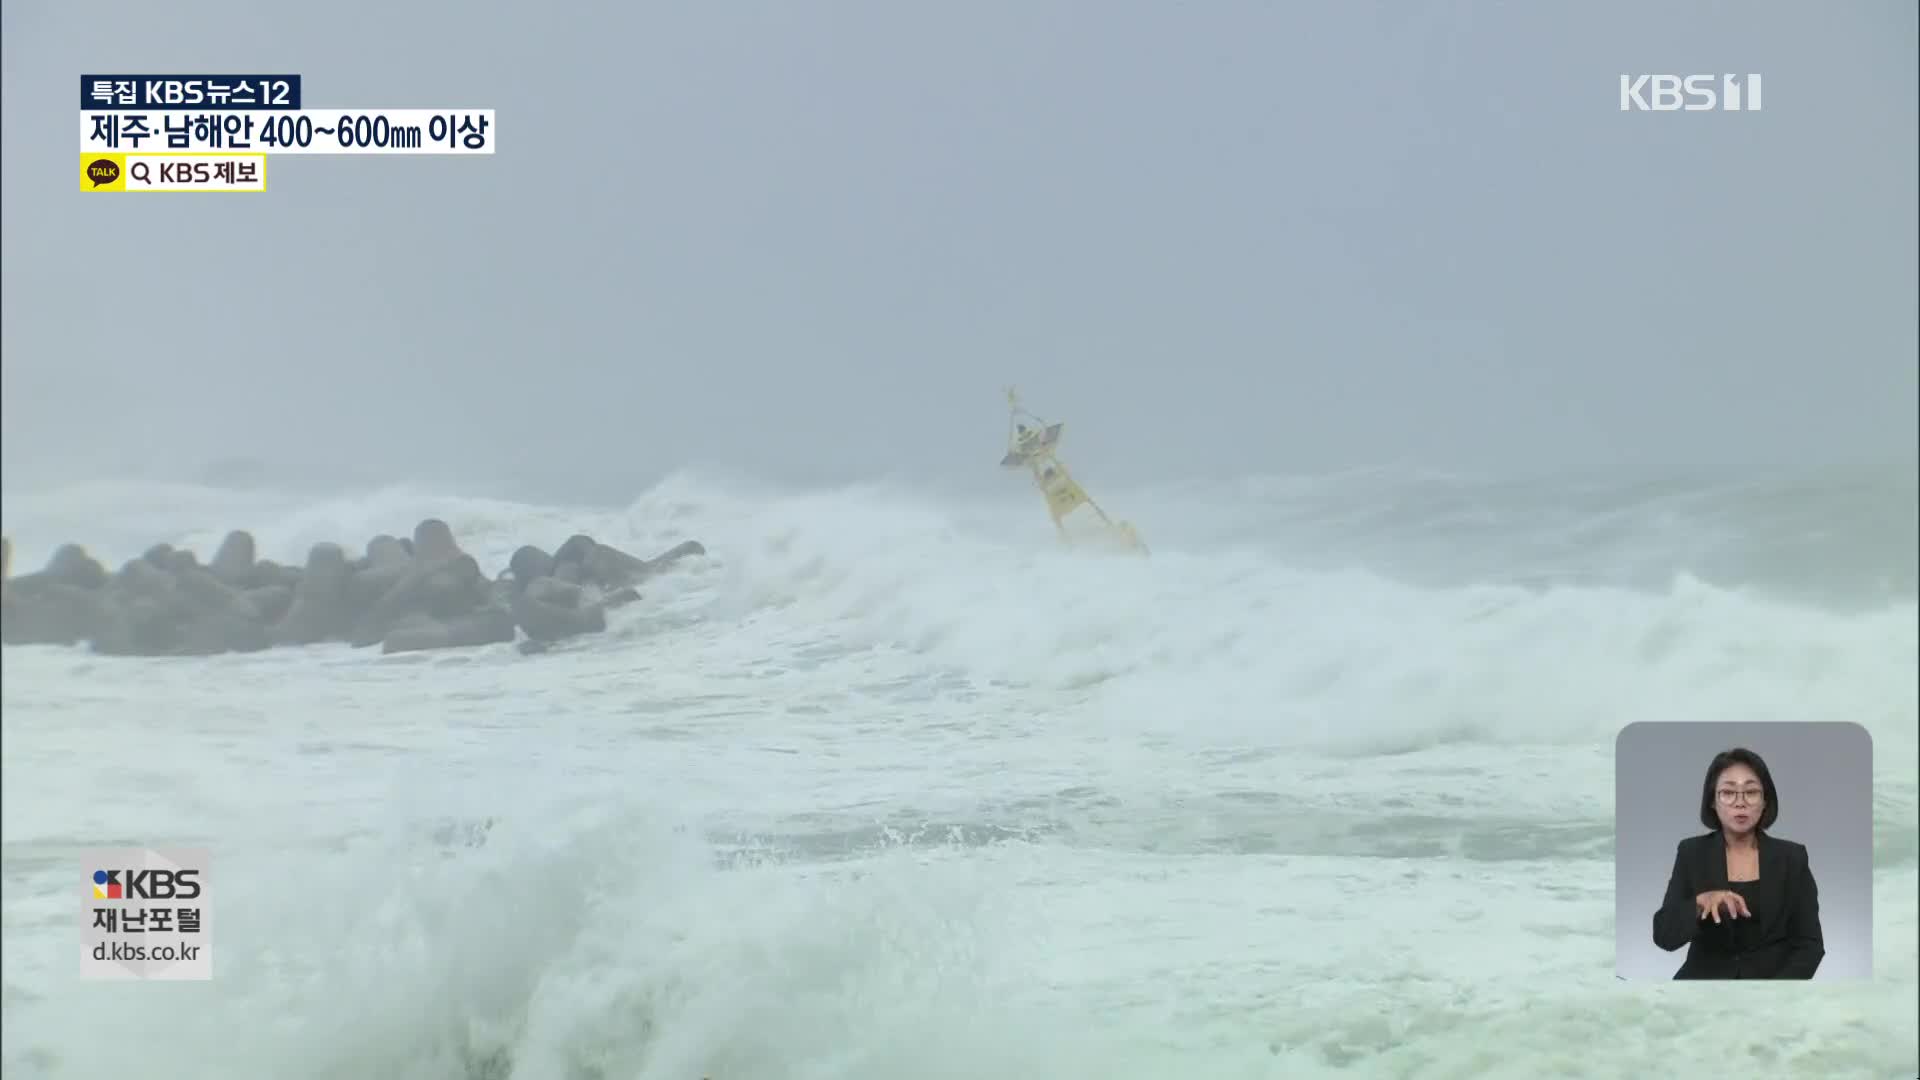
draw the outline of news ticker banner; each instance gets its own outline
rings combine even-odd
[[[95,75],[80,76],[80,182],[82,191],[265,191],[267,155],[325,154],[492,155],[496,148],[495,110],[471,108],[308,108],[303,103],[300,75]]]
[[[212,978],[211,908],[209,897],[210,851],[202,848],[132,848],[95,848],[84,853],[77,874],[83,887],[81,977],[89,979],[207,980]]]

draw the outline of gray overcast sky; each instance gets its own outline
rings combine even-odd
[[[1081,459],[1141,481],[1216,468],[1282,472],[1408,461],[1456,469],[1615,463],[1912,460],[1916,439],[1916,12],[1914,3],[1209,3],[405,4],[10,0],[4,10],[4,459],[9,489],[84,474],[190,473],[224,455],[380,477],[631,493],[682,464],[733,464],[772,478],[822,481],[898,468],[991,481],[1005,423],[1000,387],[1018,381],[1035,410],[1067,419]],[[494,107],[501,150],[492,158],[277,157],[266,195],[148,199],[77,191],[79,73],[298,72],[308,106]],[[1619,73],[1761,72],[1760,114],[1618,112]]]

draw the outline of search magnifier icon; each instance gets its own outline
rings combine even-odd
[[[149,164],[143,162],[135,162],[129,170],[132,178],[144,184],[151,184]]]

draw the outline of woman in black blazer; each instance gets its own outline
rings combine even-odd
[[[1816,887],[1804,845],[1767,835],[1779,812],[1779,793],[1762,758],[1738,747],[1715,756],[1708,769],[1701,796],[1700,821],[1712,832],[1680,841],[1663,903],[1653,918],[1653,941],[1666,952],[1688,946],[1687,957],[1674,979],[1811,979],[1825,954]]]

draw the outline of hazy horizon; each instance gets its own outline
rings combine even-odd
[[[903,473],[963,484],[996,483],[1006,383],[1069,428],[1069,449],[1113,485],[1214,472],[1320,472],[1385,464],[1492,472],[1562,467],[1914,461],[1917,433],[1916,10],[1909,4],[1410,9],[1388,4],[1100,9],[1071,5],[903,11],[872,3],[746,12],[655,7],[547,14],[483,3],[459,17],[369,5],[272,11],[199,3],[165,9],[115,2],[74,8],[10,4],[4,14],[4,464],[8,490],[97,477],[193,477],[218,460],[252,460],[268,474],[446,482],[477,490],[609,495],[693,466],[813,483]],[[85,196],[73,182],[76,74],[82,71],[294,71],[310,106],[494,107],[501,149],[488,158],[277,157],[265,195],[161,200]],[[1622,113],[1620,72],[1762,72],[1763,113]]]

